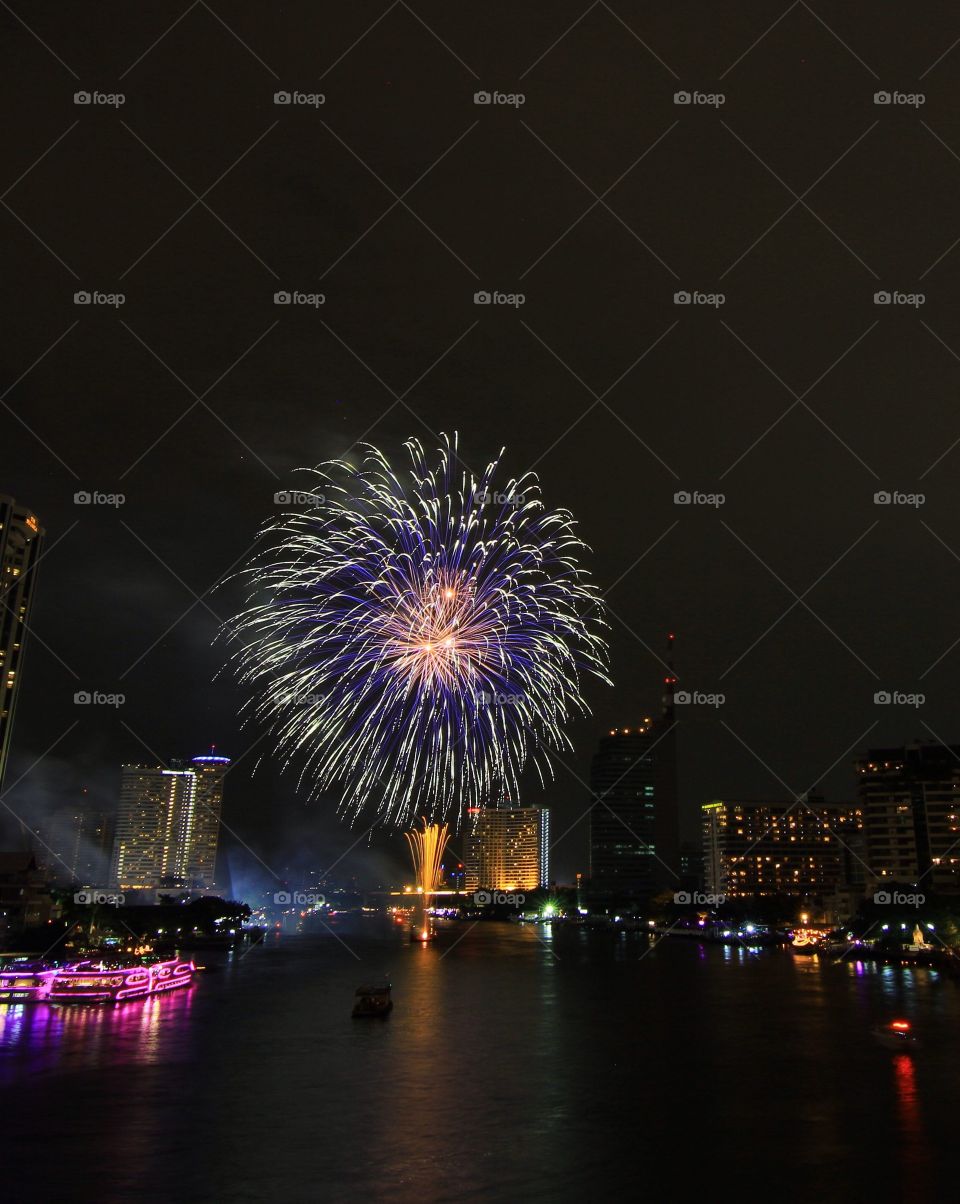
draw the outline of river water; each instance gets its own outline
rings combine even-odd
[[[400,930],[372,917],[321,935],[276,937],[247,953],[205,958],[209,966],[190,990],[114,1008],[0,1007],[3,1200],[188,1201],[535,1201],[621,1198],[924,1201],[947,1195],[957,1180],[948,1170],[960,1106],[960,986],[933,971],[795,958],[788,952],[700,946],[686,941],[490,923],[452,925],[430,948],[411,945]],[[387,974],[393,980],[395,1009],[386,1021],[351,1021],[353,989]],[[871,1036],[872,1025],[900,1017],[911,1020],[924,1046],[913,1055],[888,1053]]]

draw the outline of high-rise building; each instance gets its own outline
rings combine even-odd
[[[186,852],[183,876],[190,881],[211,887],[215,879],[216,858],[220,831],[224,777],[230,765],[230,758],[211,754],[193,758],[191,765],[196,781],[194,805],[189,832],[185,840]]]
[[[31,852],[0,852],[0,933],[18,932],[26,928],[37,927],[48,923],[54,916],[54,902],[49,891],[46,876]]]
[[[863,811],[869,883],[925,883],[931,892],[960,892],[960,746],[946,747],[938,743],[917,743],[901,747],[873,749],[856,762],[860,803]]]
[[[680,846],[680,868],[681,884],[684,889],[692,891],[702,891],[704,882],[704,861],[702,843],[699,839],[697,842],[683,841]]]
[[[805,801],[781,802],[745,800],[717,800],[702,806],[703,829],[704,877],[706,891],[732,898],[773,896],[812,897],[830,895],[851,878],[857,867],[863,819],[858,805],[827,803],[821,796],[809,795]]]
[[[111,813],[91,808],[87,799],[82,797],[78,805],[59,808],[39,827],[35,850],[38,863],[56,880],[63,882],[74,882],[86,886],[99,886],[108,882],[114,835],[114,817]]]
[[[665,889],[677,889],[681,881],[677,761],[677,729],[674,702],[677,681],[672,669],[673,635],[668,637],[670,668],[664,679],[663,709],[659,719],[646,718],[637,726],[614,729],[601,739],[591,765],[590,854],[590,894],[620,897],[644,897]]]
[[[35,590],[36,569],[44,534],[34,513],[16,503],[12,497],[0,494],[0,790],[3,785],[10,745],[15,706],[23,669],[23,656],[31,604]]]
[[[229,766],[229,758],[211,755],[195,758],[188,768],[176,763],[169,768],[158,766],[126,765],[122,767],[121,789],[110,878],[120,889],[154,887],[171,883],[200,888],[214,886],[224,776]]]
[[[464,887],[468,892],[483,889],[508,892],[517,891],[532,891],[549,885],[549,809],[536,807],[516,808],[503,807],[499,808],[474,808],[469,810],[464,841]]]

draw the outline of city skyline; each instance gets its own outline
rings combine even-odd
[[[930,875],[929,889],[960,890],[960,746],[921,743],[858,753],[852,763],[861,805],[829,804],[813,790],[790,803],[772,804],[739,796],[732,821],[725,801],[701,803],[701,843],[682,841],[678,797],[678,709],[699,701],[713,706],[717,697],[681,690],[674,666],[675,633],[668,634],[660,718],[645,717],[637,728],[614,728],[600,738],[590,774],[590,847],[586,874],[578,868],[569,879],[584,880],[597,898],[646,898],[691,879],[680,848],[702,859],[701,884],[727,897],[790,894],[822,898],[844,886],[855,897],[881,882],[915,882]],[[104,883],[127,889],[175,883],[190,887],[212,888],[219,837],[223,778],[231,760],[212,752],[195,758],[186,770],[178,760],[154,766],[124,764],[116,805],[104,811],[79,803],[61,805],[28,835],[26,822],[17,816],[21,847],[33,850],[53,878]],[[551,851],[548,806],[518,808],[507,803],[488,808],[464,807],[461,844],[471,887],[484,883],[501,890],[510,874],[528,890],[546,886]],[[0,494],[4,502],[5,576],[19,592],[6,629],[11,683],[20,684],[24,640],[43,531],[33,513]],[[537,815],[535,841],[540,875],[504,870],[510,854],[484,852],[484,845],[502,844],[501,833],[480,834],[478,824],[517,821],[522,829],[527,815]],[[834,866],[813,855],[779,864],[779,827],[788,820],[807,854],[820,839],[840,845]],[[2,716],[5,744],[13,742],[13,705],[9,702]],[[743,825],[748,814],[750,830],[737,829],[745,855],[734,855],[733,822]],[[82,691],[74,699],[88,705],[99,697]],[[893,696],[879,691],[874,704],[891,704]],[[806,836],[804,825],[826,835]],[[871,870],[866,857],[885,868]]]

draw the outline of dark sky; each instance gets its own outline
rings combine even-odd
[[[725,705],[684,710],[682,792],[688,831],[703,800],[724,794],[784,797],[818,783],[834,798],[852,795],[851,757],[863,747],[921,737],[960,740],[954,675],[960,658],[960,515],[957,508],[960,425],[960,108],[960,12],[948,4],[716,4],[359,2],[355,3],[12,4],[0,11],[4,103],[3,316],[0,488],[36,510],[48,533],[19,712],[7,804],[28,819],[81,786],[113,802],[121,761],[195,754],[211,744],[239,758],[255,738],[237,727],[239,696],[210,640],[239,595],[209,588],[245,555],[279,488],[297,488],[293,470],[345,452],[364,435],[398,458],[404,438],[458,429],[466,462],[481,466],[504,445],[508,476],[536,467],[548,503],[574,509],[611,609],[614,688],[587,686],[596,717],[569,730],[576,749],[545,796],[531,785],[525,799],[555,806],[555,833],[576,824],[554,853],[561,879],[586,866],[586,779],[596,734],[657,708],[664,632],[675,629],[681,687],[726,695]],[[225,813],[239,867],[244,843],[281,875],[300,857],[322,869],[361,833],[344,833],[329,804],[309,804],[268,760],[250,777],[265,741],[228,778]],[[73,706],[77,688],[124,692],[122,709]],[[123,491],[123,508],[74,505],[75,490]],[[321,309],[273,304],[278,289],[325,293]],[[474,305],[478,289],[524,293],[522,308]],[[74,305],[79,289],[125,294],[122,307]],[[925,694],[922,707],[874,705],[879,689]],[[76,90],[124,93],[123,107],[73,104]],[[325,94],[323,107],[274,105],[277,90]],[[478,89],[525,94],[523,106],[473,104]],[[676,490],[725,494],[722,507],[674,504]],[[876,490],[925,494],[923,506],[873,504]],[[674,304],[676,290],[725,294],[723,306]],[[879,90],[924,94],[924,105],[873,103]],[[724,94],[723,105],[674,103],[679,90]],[[924,295],[923,305],[873,303],[877,290]],[[341,868],[378,865],[350,855]]]

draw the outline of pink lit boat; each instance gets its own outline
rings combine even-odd
[[[51,963],[39,960],[17,959],[0,967],[0,1003],[12,1003],[45,1002],[49,996],[52,984],[59,969]]]
[[[153,995],[190,985],[196,968],[194,962],[172,959],[145,964],[141,963],[131,964],[107,960],[90,960],[75,963],[57,972],[49,992],[49,1002],[54,1003],[82,1002],[86,1003],[117,1002]]]

